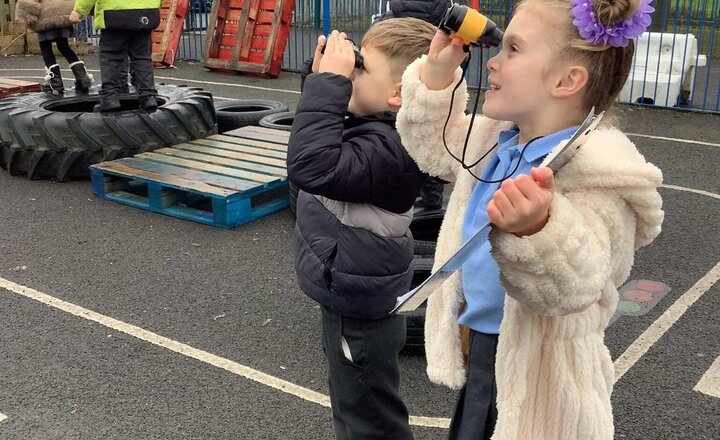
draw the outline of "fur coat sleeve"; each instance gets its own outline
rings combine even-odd
[[[37,0],[18,0],[16,7],[16,12],[15,19],[23,23],[33,30],[34,26],[38,22],[42,8],[40,2]]]
[[[501,269],[501,279],[509,295],[536,313],[554,316],[582,311],[599,300],[603,287],[609,282],[618,287],[626,280],[633,263],[633,256],[636,249],[649,243],[659,232],[663,217],[661,198],[656,189],[662,182],[662,173],[658,168],[646,162],[627,137],[615,129],[598,129],[573,160],[560,170],[549,221],[543,229],[534,235],[520,238],[494,229],[491,235],[493,254]]]
[[[423,171],[448,181],[455,181],[458,174],[467,172],[456,158],[462,158],[466,138],[471,122],[471,116],[465,114],[468,97],[466,82],[462,81],[453,96],[453,89],[461,78],[461,68],[457,69],[452,84],[445,89],[436,91],[430,90],[420,81],[420,73],[425,60],[425,55],[409,65],[402,77],[402,105],[398,113],[396,125],[404,146]],[[478,115],[473,124],[464,162],[468,164],[474,163],[493,146],[500,123]],[[482,160],[477,168],[482,168],[486,160]],[[447,115],[453,105],[449,121]]]
[[[36,32],[40,32],[55,28],[69,27],[73,25],[70,21],[69,16],[73,9],[74,0],[18,0],[16,8],[16,19],[24,23],[32,30]]]

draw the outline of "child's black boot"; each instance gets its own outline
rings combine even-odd
[[[148,113],[154,113],[157,109],[158,105],[157,100],[154,96],[150,95],[150,96],[140,98],[140,107]]]
[[[94,106],[93,111],[96,112],[107,113],[120,111],[121,107],[119,96],[117,93],[105,96],[100,95],[100,102]]]
[[[87,72],[83,61],[77,61],[70,64],[70,67],[75,77],[75,90],[77,94],[88,94],[90,86],[93,84],[93,76]]]
[[[61,75],[60,68],[59,64],[55,64],[49,67],[46,67],[46,72],[45,81],[41,85],[41,89],[42,91],[54,96],[58,96],[64,93],[64,86]]]

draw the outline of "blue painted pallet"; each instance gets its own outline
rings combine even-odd
[[[289,206],[286,164],[288,132],[260,127],[244,127],[236,130],[126,158],[93,165],[90,169],[93,192],[101,198],[159,213],[223,228],[232,228],[285,208]]]

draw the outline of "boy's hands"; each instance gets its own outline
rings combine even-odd
[[[69,21],[74,24],[77,24],[81,22],[82,18],[82,17],[77,11],[73,10],[70,15],[69,17]]]
[[[318,40],[318,46],[315,52],[316,57],[312,67],[314,72],[316,61],[318,64],[318,71],[338,74],[350,78],[355,68],[355,54],[353,48],[353,43],[347,39],[347,35],[334,29],[326,41],[325,46],[324,54],[319,53],[322,49],[320,46],[320,37]],[[317,60],[318,53],[321,60]]]
[[[323,57],[323,51],[327,42],[327,37],[323,35],[320,35],[317,41],[317,45],[314,53],[312,66],[311,70],[313,74],[319,72],[319,68],[320,62]]]
[[[421,80],[429,90],[441,90],[449,86],[453,81],[455,72],[466,56],[463,47],[463,40],[460,38],[450,38],[443,32],[438,30],[433,38],[430,46],[429,53],[423,66],[420,77]]]
[[[549,211],[553,200],[554,190],[554,176],[552,170],[546,167],[538,168],[532,167],[530,176],[522,175],[514,179],[508,179],[502,182],[501,187],[495,193],[492,200],[488,203],[487,214],[490,221],[500,229],[514,234],[519,237],[530,235],[540,231],[546,224],[549,218]]]

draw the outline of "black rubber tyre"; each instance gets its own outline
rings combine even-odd
[[[445,210],[416,210],[410,228],[415,240],[415,254],[413,262],[414,273],[411,288],[415,287],[430,276],[434,262],[434,257],[437,239]],[[420,307],[406,316],[406,342],[402,353],[413,355],[420,355],[424,353],[424,329],[426,310],[426,305],[424,302]]]
[[[109,114],[92,113],[92,108],[98,101],[98,94],[75,95],[73,91],[67,91],[64,97],[51,99],[44,93],[30,93],[11,96],[0,101],[0,166],[14,175],[26,175],[29,179],[54,178],[60,181],[77,178],[87,178],[89,174],[88,167],[93,164],[128,156],[208,136],[217,132],[212,94],[199,88],[157,84],[159,110],[151,114],[138,109],[138,99],[136,94],[120,94],[122,111]]]
[[[291,131],[295,113],[292,111],[288,111],[271,114],[261,118],[258,125],[267,128],[289,131]],[[296,185],[289,181],[288,180],[288,185],[290,205],[290,210],[294,218],[296,215],[297,199],[298,197],[299,189]]]
[[[415,256],[434,256],[435,252],[438,233],[445,213],[443,209],[435,210],[420,210],[416,209],[414,213],[412,222],[410,227],[415,243]]]
[[[259,125],[263,127],[281,130],[291,131],[294,119],[295,113],[294,111],[286,111],[268,115],[259,120]]]
[[[218,132],[224,132],[250,125],[257,125],[262,118],[271,114],[288,111],[287,105],[279,101],[241,99],[243,100],[236,100],[226,101],[219,103],[215,106],[218,125]]]

